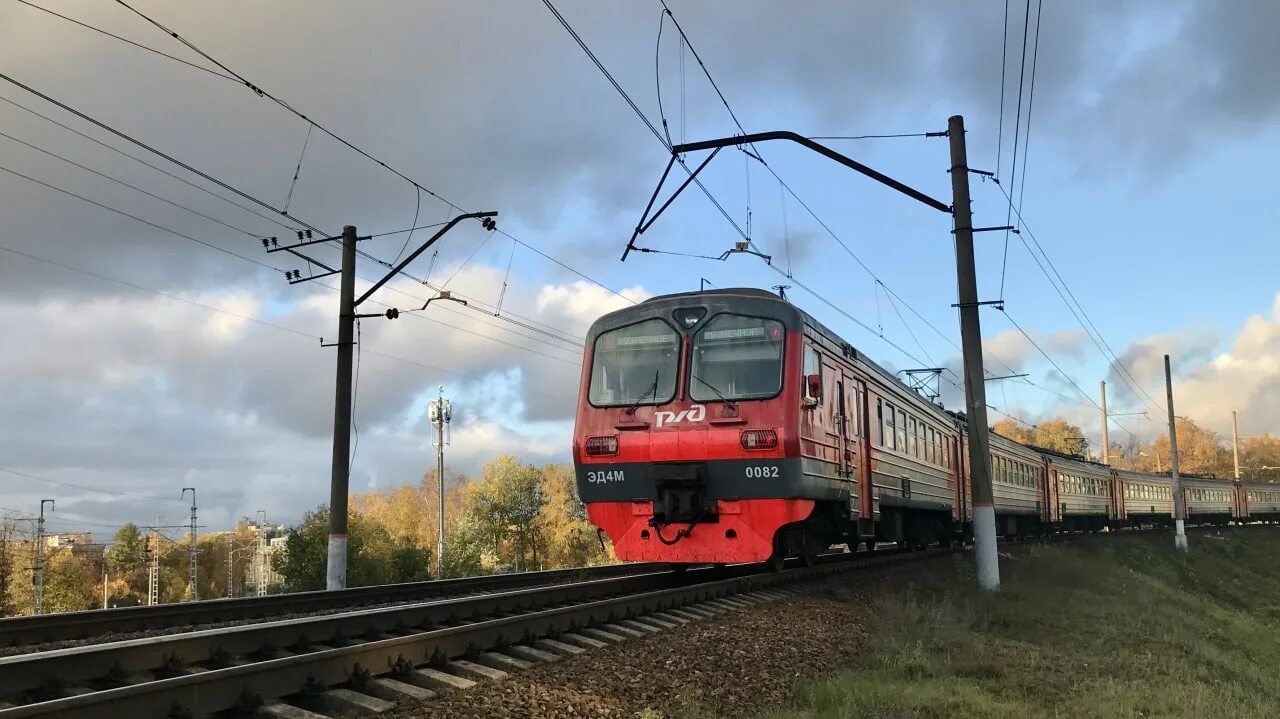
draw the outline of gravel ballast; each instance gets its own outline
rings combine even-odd
[[[641,637],[515,673],[505,680],[484,682],[466,690],[449,691],[428,702],[403,704],[383,717],[415,719],[430,717],[549,717],[742,717],[787,703],[798,681],[826,674],[844,664],[868,642],[868,598],[872,592],[909,580],[914,571],[948,571],[955,557],[944,557],[928,561],[850,574],[823,583],[797,588],[797,595]]]

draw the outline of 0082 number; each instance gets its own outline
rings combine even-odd
[[[776,466],[749,466],[745,468],[745,476],[748,478],[776,478],[780,477],[780,468]]]

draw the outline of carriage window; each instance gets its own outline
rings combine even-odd
[[[897,425],[896,429],[897,433],[897,449],[902,452],[906,452],[908,448],[907,437],[907,431],[908,425],[906,412],[898,408],[897,413]]]
[[[783,349],[785,337],[782,323],[778,321],[730,314],[720,314],[711,319],[693,338],[689,396],[696,401],[739,400],[766,398],[776,395],[781,390]]]
[[[803,370],[804,378],[803,382],[805,399],[821,404],[822,400],[821,396],[817,397],[813,397],[810,392],[807,377],[817,375],[820,379],[822,375],[822,369],[821,356],[816,349],[811,345],[805,344],[804,351]]]
[[[594,406],[629,406],[633,404],[664,404],[674,398],[680,339],[678,333],[662,320],[652,319],[599,334],[594,343],[589,400]]]
[[[909,418],[907,426],[908,428],[907,435],[908,439],[907,446],[907,454],[918,457],[917,423],[914,418]]]
[[[894,406],[886,402],[882,404],[881,415],[881,445],[891,449],[895,447],[895,411]]]

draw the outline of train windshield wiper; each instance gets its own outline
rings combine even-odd
[[[629,415],[634,415],[639,406],[648,395],[652,394],[656,395],[659,379],[660,370],[655,370],[655,375],[652,383],[625,411]]]
[[[737,403],[729,399],[716,387],[707,381],[696,375],[690,374],[691,379],[696,380],[716,394],[719,399],[725,403],[726,407],[731,407],[736,410],[737,408]]]

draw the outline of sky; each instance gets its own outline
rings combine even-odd
[[[108,532],[122,522],[181,524],[189,513],[180,488],[195,486],[206,532],[259,512],[286,524],[328,499],[335,363],[336,277],[289,285],[283,271],[311,269],[282,253],[265,254],[260,237],[292,241],[296,218],[335,235],[347,224],[370,236],[444,221],[460,209],[498,211],[499,234],[465,221],[373,297],[372,311],[416,309],[442,285],[469,303],[434,303],[424,312],[361,321],[352,491],[416,482],[435,461],[425,406],[441,386],[454,405],[448,472],[472,474],[502,451],[534,463],[567,461],[584,331],[598,315],[657,294],[713,287],[792,285],[787,296],[890,370],[943,366],[942,401],[961,408],[954,252],[949,217],[791,143],[760,143],[757,157],[722,151],[702,175],[729,220],[695,188],[681,195],[637,244],[662,251],[719,256],[746,232],[763,255],[714,260],[647,252],[618,260],[670,154],[545,5],[533,0],[362,3],[293,2],[129,3],[274,97],[430,191],[424,192],[236,80],[123,5],[75,0],[31,2],[186,62],[162,56],[15,1],[0,4],[0,72],[275,208],[268,211],[7,81],[0,81],[0,313],[7,336],[0,349],[5,425],[0,440],[0,511],[37,512],[41,498],[56,498],[51,529]],[[720,92],[746,131],[789,130],[808,136],[913,135],[821,142],[950,205],[947,139],[917,136],[945,129],[949,115],[965,117],[970,165],[1002,180],[971,176],[976,226],[1020,225],[1022,233],[976,235],[979,299],[1005,301],[980,313],[988,370],[1029,375],[987,384],[992,422],[1007,415],[1029,423],[1064,416],[1099,437],[1098,381],[1108,382],[1113,442],[1164,432],[1163,354],[1172,354],[1177,412],[1227,436],[1235,409],[1243,436],[1280,430],[1280,290],[1273,158],[1280,156],[1279,5],[1270,1],[1031,3],[953,2],[668,2],[691,44],[686,47],[659,2],[556,0],[554,5],[647,119],[676,143],[739,133]],[[432,229],[369,238],[359,248],[384,262],[427,239]],[[386,269],[362,257],[358,269],[361,292]],[[334,264],[338,252],[322,244],[316,257]]]

